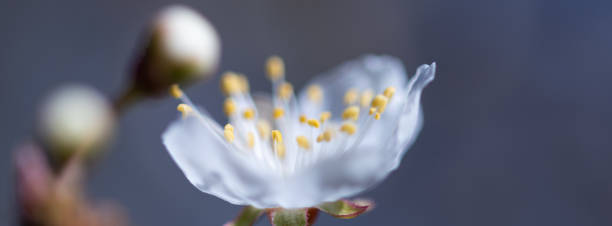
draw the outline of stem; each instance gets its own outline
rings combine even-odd
[[[142,94],[133,86],[131,86],[131,88],[125,90],[119,97],[115,99],[113,105],[115,113],[118,116],[122,115],[126,110],[127,108],[131,106],[139,100],[143,98]]]

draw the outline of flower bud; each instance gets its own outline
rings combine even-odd
[[[49,96],[43,104],[39,114],[38,134],[53,163],[61,164],[76,152],[81,151],[88,156],[100,147],[110,136],[115,123],[114,114],[109,102],[99,93],[95,90],[89,87],[81,85],[67,85],[56,90]]]
[[[216,70],[220,55],[220,41],[216,31],[210,22],[193,9],[183,6],[175,5],[163,9],[153,21],[148,42],[134,71],[135,80],[133,85],[140,94],[149,95],[158,95],[166,92],[170,85],[177,83],[185,85],[194,81],[210,77]]]

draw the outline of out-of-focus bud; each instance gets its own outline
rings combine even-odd
[[[154,20],[149,35],[149,39],[144,51],[139,59],[134,72],[133,86],[140,95],[153,95],[166,94],[169,87],[176,83],[186,85],[194,81],[210,77],[216,70],[220,56],[220,43],[218,35],[212,24],[196,11],[185,6],[175,5],[163,9]]]
[[[101,147],[110,136],[115,123],[114,116],[112,109],[108,101],[99,93],[95,90],[89,87],[81,85],[67,85],[56,90],[46,99],[40,111],[40,120],[38,126],[38,135],[49,154],[53,163],[62,165],[64,161],[78,151],[83,153],[85,156],[89,156]]]

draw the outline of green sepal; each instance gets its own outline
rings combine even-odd
[[[315,208],[290,209],[283,209],[280,208],[276,209],[270,209],[268,212],[268,216],[272,225],[275,226],[308,226],[313,225],[315,220],[318,215],[319,210]]]
[[[226,226],[250,226],[254,224],[264,212],[264,210],[262,209],[258,209],[254,207],[250,206],[246,206],[234,220],[223,225]]]
[[[362,214],[370,210],[374,207],[374,202],[369,200],[356,200],[352,201],[346,200],[338,200],[340,201],[330,202],[324,203],[317,206],[318,209],[333,216],[337,218],[348,219],[353,218]]]

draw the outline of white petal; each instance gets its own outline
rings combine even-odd
[[[247,155],[236,150],[228,148],[227,142],[223,140],[196,117],[189,117],[172,123],[162,136],[163,142],[171,156],[190,182],[200,190],[216,196],[233,204],[246,205],[253,201],[250,197],[257,196],[263,192],[259,189],[265,189],[260,185],[269,183],[270,176],[266,170],[267,168],[254,161],[251,155]],[[222,129],[215,123],[216,129]]]
[[[405,84],[406,78],[406,74],[403,65],[399,59],[389,56],[366,55],[357,59],[344,63],[328,72],[314,78],[308,85],[319,85],[322,89],[324,97],[320,104],[312,104],[308,99],[306,88],[300,94],[300,108],[309,116],[315,116],[324,111],[331,111],[333,116],[339,116],[344,109],[343,99],[345,92],[352,88],[362,91],[370,89],[376,94],[380,93],[386,88],[393,85],[398,91],[402,91],[400,85]]]

